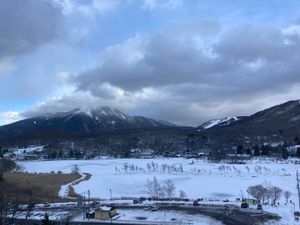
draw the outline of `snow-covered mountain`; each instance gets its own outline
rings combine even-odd
[[[107,107],[98,107],[100,108],[76,109],[68,112],[50,113],[27,119],[23,120],[7,125],[0,127],[0,136],[10,136],[10,137],[22,135],[33,135],[37,133],[53,134],[54,132],[65,134],[84,134],[123,129],[152,128],[164,128],[177,126],[173,124],[165,121],[159,121],[141,116],[129,116],[115,109]]]
[[[204,129],[208,129],[216,126],[228,125],[240,119],[238,118],[240,117],[225,117],[223,118],[222,118],[210,120],[200,125],[198,128],[202,130]]]

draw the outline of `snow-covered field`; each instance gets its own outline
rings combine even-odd
[[[296,203],[298,202],[296,188],[296,182],[295,175],[300,166],[291,163],[275,162],[268,160],[261,160],[251,161],[247,164],[243,165],[217,164],[209,163],[205,161],[179,158],[161,158],[157,159],[110,159],[88,160],[70,160],[46,161],[18,162],[24,171],[33,172],[40,172],[61,171],[65,173],[69,173],[74,169],[74,165],[78,165],[81,173],[92,173],[91,179],[80,183],[74,186],[76,193],[83,193],[90,190],[91,197],[110,198],[110,189],[113,197],[134,197],[147,196],[146,181],[156,176],[158,181],[163,181],[170,178],[174,183],[176,187],[176,196],[179,196],[179,191],[182,190],[186,193],[188,198],[203,198],[208,201],[228,199],[233,201],[237,198],[248,197],[247,188],[252,185],[263,184],[277,186],[284,190],[292,192],[291,200]],[[282,196],[279,208],[265,207],[269,211],[277,212],[281,214],[290,225],[293,221],[291,204],[284,206],[285,201]],[[298,210],[297,203],[296,210]]]
[[[91,179],[74,186],[76,192],[81,193],[90,190],[92,197],[110,198],[110,188],[114,197],[147,196],[147,189],[145,185],[148,179],[152,179],[155,175],[159,182],[170,178],[175,184],[177,197],[180,190],[184,190],[189,198],[198,198],[202,197],[224,199],[232,199],[244,197],[249,197],[246,191],[249,186],[259,184],[264,184],[273,185],[292,192],[292,199],[295,203],[297,198],[295,174],[299,166],[292,164],[284,164],[272,163],[264,161],[258,162],[254,162],[244,165],[216,164],[201,161],[178,158],[171,158],[167,159],[113,159],[91,160],[74,160],[19,162],[24,171],[33,172],[40,172],[61,171],[65,173],[71,172],[75,164],[79,166],[80,172],[92,173]]]

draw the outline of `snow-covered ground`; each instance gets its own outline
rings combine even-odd
[[[70,173],[76,164],[82,173],[92,173],[91,179],[74,186],[76,192],[80,193],[89,190],[91,191],[91,197],[110,198],[110,188],[114,197],[129,196],[147,196],[146,191],[146,185],[147,179],[151,179],[155,176],[159,180],[171,179],[175,184],[178,196],[180,190],[184,190],[189,198],[211,197],[235,199],[236,197],[248,196],[246,191],[249,186],[263,183],[273,185],[292,192],[292,200],[296,201],[296,185],[295,174],[300,165],[288,164],[282,164],[262,162],[254,162],[244,165],[216,164],[201,161],[178,158],[172,158],[168,159],[116,159],[94,160],[71,160],[49,161],[19,162],[24,171],[33,172],[40,172],[61,171],[65,173]],[[170,169],[161,170],[162,165],[168,165]],[[153,170],[152,164],[158,168]],[[151,169],[147,168],[150,163]],[[134,170],[129,169],[134,166]],[[125,171],[125,167],[129,168]],[[176,172],[174,168],[178,168]],[[182,170],[180,168],[181,164]]]
[[[237,198],[248,197],[247,188],[252,185],[263,184],[277,186],[292,193],[291,200],[296,203],[298,203],[297,196],[295,175],[300,166],[290,163],[276,163],[270,160],[261,160],[251,161],[247,164],[243,165],[237,165],[209,163],[201,160],[197,160],[178,158],[161,158],[157,159],[117,159],[50,161],[19,162],[24,171],[33,172],[40,172],[61,171],[65,173],[71,172],[75,164],[80,168],[81,173],[87,172],[93,175],[91,178],[74,186],[76,193],[83,193],[90,189],[91,197],[110,198],[110,189],[113,197],[134,197],[147,196],[147,192],[146,183],[148,179],[153,179],[155,175],[159,182],[170,178],[174,183],[176,187],[176,196],[179,196],[179,191],[182,190],[186,193],[188,198],[203,198],[209,201],[216,199],[220,200],[227,199],[234,201]],[[274,209],[270,207],[268,211],[280,212],[284,217],[292,216],[291,205],[283,206],[285,201],[282,196],[280,201],[281,207]],[[295,209],[298,210],[297,204]]]
[[[206,216],[200,215],[193,215],[182,212],[174,211],[167,211],[161,210],[154,212],[150,211],[146,211],[139,209],[121,209],[117,211],[118,213],[117,219],[114,220],[114,224],[119,222],[119,223],[123,222],[135,224],[135,223],[144,224],[142,223],[161,224],[172,225],[180,225],[178,224],[185,225],[222,225],[222,223],[211,218]],[[79,215],[72,219],[72,221],[100,221],[96,219],[83,219],[83,215]]]

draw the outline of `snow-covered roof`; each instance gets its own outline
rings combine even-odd
[[[106,211],[111,211],[112,209],[112,207],[104,206],[103,206],[99,208],[101,209],[99,210]]]

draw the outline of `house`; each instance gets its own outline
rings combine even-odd
[[[154,154],[154,150],[147,148],[148,149],[134,148],[136,149],[131,149],[130,152],[130,156],[136,158],[152,158]]]
[[[24,160],[38,160],[39,158],[37,154],[25,154],[23,157]]]
[[[116,208],[112,207],[102,206],[104,207],[100,207],[100,208],[95,210],[95,214],[94,217],[95,219],[99,219],[104,220],[109,219],[115,216],[116,214],[117,216],[117,212]]]
[[[226,156],[228,157],[226,158],[228,163],[244,164],[247,161],[251,159],[251,156],[246,154],[227,154]]]

